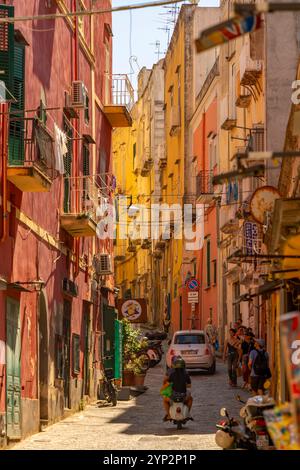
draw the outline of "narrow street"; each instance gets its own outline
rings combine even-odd
[[[243,396],[247,396],[239,388],[232,390],[227,384],[226,368],[223,363],[218,362],[216,375],[212,376],[202,373],[192,373],[192,392],[194,397],[193,422],[188,423],[184,430],[178,432],[174,425],[162,422],[163,414],[159,392],[163,375],[163,367],[159,366],[150,370],[147,376],[146,384],[149,388],[147,392],[132,400],[119,402],[117,407],[92,405],[88,406],[85,410],[49,427],[44,431],[29,438],[16,445],[13,449],[18,450],[81,450],[85,449],[94,450],[150,450],[196,450],[217,449],[214,439],[215,423],[220,419],[219,411],[222,406],[227,407],[229,413],[237,416],[241,406],[235,399],[235,395],[239,393]]]

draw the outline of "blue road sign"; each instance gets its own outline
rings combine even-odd
[[[191,279],[193,280],[189,280],[188,284],[188,288],[191,290],[195,290],[199,288],[199,281],[195,279]]]

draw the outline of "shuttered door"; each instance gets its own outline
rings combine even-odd
[[[71,126],[65,120],[64,126],[64,130],[66,134],[69,139],[67,145],[68,149],[68,153],[64,157],[65,178],[64,181],[64,212],[68,214],[71,210],[70,187],[70,180],[66,177],[71,177],[72,171],[72,166],[73,146],[72,148],[73,142],[71,139],[73,138],[73,130]]]
[[[114,348],[115,354],[115,372],[114,376],[117,380],[118,379],[122,378],[122,373],[123,353],[122,338],[123,326],[122,322],[118,320],[115,320],[115,350]]]
[[[103,319],[104,341],[104,346],[103,350],[104,354],[104,367],[107,369],[112,369],[115,375],[115,321],[117,316],[115,308],[104,304],[103,307]]]
[[[14,53],[14,25],[6,23],[0,23],[0,80],[4,82],[6,88],[13,94],[13,75]],[[5,5],[0,5],[0,18],[13,17],[14,15],[14,7]]]
[[[15,41],[14,46],[14,57],[13,80],[13,94],[16,100],[11,106],[11,114],[9,136],[9,161],[10,165],[23,165],[24,161],[24,122],[25,90],[25,46]]]

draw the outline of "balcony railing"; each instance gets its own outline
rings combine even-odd
[[[212,182],[213,176],[213,171],[209,170],[203,170],[199,172],[199,173],[196,177],[196,193],[197,201],[200,202],[209,204],[208,203],[212,202],[212,201],[214,197],[214,188]]]
[[[8,178],[13,184],[23,191],[37,192],[44,191],[49,191],[53,180],[57,175],[57,171],[55,170],[54,141],[52,134],[41,121],[36,118],[10,116],[9,129],[9,155]]]
[[[227,249],[227,257],[228,261],[234,264],[244,262],[251,263],[255,260],[255,256],[262,253],[263,240],[262,235],[260,229],[255,222],[246,221],[239,230],[237,235],[232,241],[231,245]]]
[[[130,127],[132,124],[132,119],[130,113],[134,103],[134,90],[127,75],[106,75],[105,88],[105,97],[104,112],[112,127]]]
[[[108,190],[112,184],[112,175],[108,174],[93,175],[74,177],[64,177],[64,193],[63,208],[61,218],[61,226],[73,236],[93,236],[96,232],[97,219],[101,219],[109,209],[108,201],[109,203]]]

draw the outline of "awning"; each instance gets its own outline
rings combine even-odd
[[[243,302],[247,302],[254,298],[254,297],[258,297],[258,296],[270,293],[283,287],[285,283],[281,280],[275,280],[277,281],[272,281],[264,283],[263,285],[258,287],[254,293],[247,293],[242,295],[237,299],[233,302],[233,304],[237,304]]]

